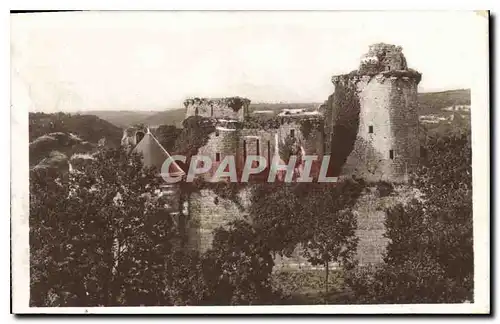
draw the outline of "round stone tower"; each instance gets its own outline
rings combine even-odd
[[[343,156],[345,162],[341,170],[341,176],[357,177],[372,181],[407,182],[409,173],[418,165],[420,151],[418,133],[419,127],[417,93],[417,88],[422,76],[416,70],[408,69],[401,47],[381,43],[370,46],[368,53],[363,56],[359,69],[348,74],[331,77],[335,90],[332,107],[332,113],[327,121],[331,126],[327,127],[331,133],[331,154]]]

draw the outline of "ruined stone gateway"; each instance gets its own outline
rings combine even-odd
[[[420,152],[418,137],[417,87],[422,75],[416,71],[409,69],[401,47],[380,43],[372,45],[362,59],[358,69],[346,74],[333,76],[331,81],[335,87],[334,93],[315,111],[296,109],[282,111],[269,122],[249,112],[250,99],[236,97],[215,99],[203,98],[193,98],[185,101],[186,117],[199,116],[210,120],[215,126],[205,145],[198,148],[198,154],[208,155],[215,161],[220,161],[227,155],[235,156],[237,166],[242,163],[247,155],[260,155],[269,160],[280,152],[280,148],[287,139],[291,138],[299,142],[307,155],[331,155],[329,173],[339,177],[340,181],[347,178],[362,179],[369,183],[385,181],[395,184],[398,197],[380,197],[373,186],[369,186],[359,199],[353,211],[358,217],[358,260],[363,264],[380,262],[385,251],[384,226],[384,209],[411,197],[411,189],[404,184],[408,182],[408,174],[418,165]],[[238,218],[248,218],[248,209],[251,199],[251,184],[235,193],[233,199],[220,196],[214,189],[204,188],[183,198],[183,211],[179,211],[186,219],[186,230],[190,247],[203,251],[210,247],[213,238],[212,230]],[[276,267],[308,267],[296,252],[294,257],[276,260]],[[136,142],[143,134],[129,131],[124,137],[124,141]],[[182,199],[178,195],[173,199]]]

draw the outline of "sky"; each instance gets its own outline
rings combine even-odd
[[[26,87],[34,111],[141,110],[162,110],[182,107],[182,102],[188,97],[213,97],[238,96],[246,97],[255,102],[323,102],[333,91],[331,75],[346,73],[358,68],[361,56],[367,52],[370,44],[384,42],[401,46],[409,66],[424,74],[419,87],[420,92],[438,91],[471,87],[470,81],[475,72],[471,62],[479,59],[475,50],[479,33],[486,33],[484,18],[473,12],[289,12],[87,12],[20,14],[11,15],[11,76]]]

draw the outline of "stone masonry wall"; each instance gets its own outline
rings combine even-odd
[[[237,202],[221,197],[213,189],[203,189],[198,192],[191,193],[188,206],[189,217],[188,226],[188,246],[193,249],[203,252],[211,248],[213,239],[213,231],[219,227],[225,227],[231,222],[237,220],[244,220],[252,223],[248,212],[251,201],[252,186],[250,185],[241,189],[237,196]],[[290,256],[285,256],[275,255],[274,260],[275,264],[273,270],[285,270],[289,271],[309,269],[322,269],[322,266],[312,266],[306,259],[301,256],[302,247],[298,245]],[[334,269],[335,264],[331,263],[331,269]]]
[[[267,158],[269,153],[273,156],[278,149],[276,145],[276,133],[281,144],[292,131],[303,147],[306,154],[322,156],[327,151],[333,158],[335,172],[339,172],[341,177],[359,177],[371,182],[384,181],[403,183],[407,181],[407,175],[418,165],[419,155],[417,97],[417,87],[421,77],[419,73],[408,68],[400,47],[386,44],[374,44],[363,58],[358,71],[331,78],[336,90],[321,107],[325,122],[318,128],[313,128],[306,135],[299,119],[304,116],[284,116],[278,129],[254,129],[218,127],[216,132],[210,135],[207,144],[199,150],[199,154],[209,155],[214,160],[217,153],[221,161],[228,154],[234,155],[239,168],[243,167],[243,156],[258,154]],[[220,197],[211,188],[192,193],[189,199],[189,243],[194,248],[204,251],[211,246],[215,229],[237,219],[245,219],[250,222],[248,215],[248,207],[250,203],[251,184],[238,193],[236,201]],[[398,185],[393,194],[382,198],[374,185],[369,187],[359,198],[353,210],[358,220],[357,235],[359,239],[357,258],[362,265],[381,262],[388,242],[383,236],[386,209],[399,203],[405,203],[417,194],[403,185]],[[247,116],[250,100],[236,97],[219,99],[190,99],[185,102],[188,116],[199,116],[213,118],[219,121],[228,119],[243,122]],[[300,255],[300,246],[288,257],[275,256],[275,269],[307,269],[313,268]]]
[[[235,156],[235,161],[238,166],[238,157],[235,153],[239,150],[240,132],[238,129],[234,129],[216,126],[216,131],[209,134],[209,138],[206,145],[200,147],[197,154],[200,155],[209,157],[213,162],[211,170],[203,175],[203,179],[206,181],[210,181],[220,162],[227,156]],[[219,162],[216,161],[217,155],[219,158]]]
[[[352,210],[357,218],[358,226],[355,234],[359,239],[356,258],[361,265],[376,264],[382,262],[388,241],[384,236],[385,230],[384,223],[387,209],[398,204],[405,204],[415,198],[419,199],[420,193],[415,189],[405,185],[397,185],[391,194],[381,197],[375,186],[369,186],[359,198]],[[188,247],[204,252],[211,247],[213,239],[213,232],[216,228],[225,226],[231,222],[239,219],[251,222],[248,211],[251,201],[252,186],[248,185],[240,190],[237,195],[236,201],[220,197],[213,189],[204,189],[190,194],[188,206],[189,217],[188,222]],[[290,256],[274,255],[274,271],[282,270],[289,271],[301,270],[322,269],[322,266],[312,266],[306,259],[301,256],[302,246],[297,246]],[[337,266],[332,263],[329,268],[333,269]]]
[[[267,159],[267,167],[272,162],[268,160],[273,158],[276,153],[276,144],[275,135],[277,131],[273,129],[266,130],[262,129],[253,129],[242,129],[241,134],[239,145],[239,149],[237,154],[243,158],[245,151],[247,155],[257,155],[257,145],[259,145],[258,154]]]
[[[292,117],[290,118],[284,118],[283,117],[284,121],[278,131],[279,137],[280,142],[284,142],[286,138],[290,135],[293,129],[294,136],[298,141],[298,142],[302,144],[307,155],[317,155],[322,158],[324,146],[323,140],[324,128],[322,122],[320,125],[312,127],[309,131],[309,134],[304,134],[302,124],[303,120],[307,118],[311,118],[312,121],[315,118],[308,117]]]
[[[203,189],[197,192],[192,193],[189,198],[189,205],[188,246],[201,252],[205,251],[211,247],[213,238],[213,232],[216,228],[225,226],[231,222],[239,219],[243,219],[249,221],[248,212],[247,212],[250,201],[251,186],[239,190],[237,197],[237,202],[221,197],[212,189]]]
[[[419,126],[418,105],[417,92],[418,82],[415,78],[403,76],[404,77],[391,77],[391,85],[393,90],[391,92],[391,106],[392,110],[391,117],[392,132],[394,139],[395,168],[397,173],[406,175],[415,170],[418,166],[420,158]]]
[[[377,43],[369,46],[369,51],[362,57],[359,69],[359,71],[365,74],[379,73],[384,71],[397,70],[407,70],[407,63],[400,46],[382,43]]]
[[[354,147],[342,169],[342,175],[348,177],[355,176],[371,181],[378,181],[382,180],[400,182],[406,181],[408,172],[415,168],[418,163],[419,155],[418,131],[417,96],[417,86],[418,82],[416,78],[405,76],[389,76],[382,73],[375,76],[363,76],[355,80],[360,103],[359,122],[357,135]]]
[[[248,115],[248,108],[250,104],[250,100],[245,98],[235,97],[231,97],[227,98],[210,99],[206,98],[196,98],[188,99],[183,103],[186,108],[186,118],[190,116],[197,116],[220,119],[229,119],[243,121]]]
[[[361,265],[375,264],[383,262],[383,258],[388,244],[388,239],[384,237],[385,227],[386,210],[399,204],[407,204],[413,199],[420,199],[420,193],[415,189],[405,185],[399,185],[394,188],[394,192],[387,196],[381,197],[374,186],[368,187],[364,193],[359,198],[353,209],[353,211],[357,217],[358,227],[355,233],[359,239],[356,258]]]

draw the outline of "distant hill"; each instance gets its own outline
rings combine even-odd
[[[143,124],[151,126],[168,125],[173,125],[180,128],[185,117],[186,112],[185,108],[176,108],[172,109],[167,109],[163,111],[90,111],[86,113],[95,115],[119,127],[124,128],[132,125]],[[272,110],[278,112],[286,108],[298,108],[315,109],[320,103],[257,103],[250,105],[250,111],[259,110]]]
[[[143,124],[152,126],[167,125],[172,125],[178,127],[182,127],[182,121],[185,119],[186,109],[182,108],[177,109],[172,109],[159,112],[154,114],[141,121]]]
[[[428,114],[437,113],[443,108],[448,107],[455,105],[470,105],[471,101],[471,97],[470,89],[461,89],[457,90],[452,90],[440,92],[435,92],[419,93],[418,95],[419,109],[420,115],[424,115]]]
[[[173,109],[169,109],[162,111],[90,111],[87,113],[95,115],[119,127],[124,128],[139,124],[143,124],[151,126],[168,125],[174,125],[180,128],[181,123],[185,116],[185,108],[175,108]]]
[[[423,115],[435,113],[439,113],[442,108],[449,107],[455,105],[470,105],[470,89],[459,89],[457,90],[452,90],[440,92],[427,92],[418,94],[419,111],[420,115]],[[288,109],[301,108],[308,110],[314,110],[321,104],[319,103],[284,104],[286,103],[273,104],[259,103],[250,105],[250,111],[261,110],[268,110],[279,111],[286,108]]]
[[[29,138],[30,142],[46,134],[59,132],[64,133],[70,133],[76,135],[84,141],[96,144],[104,137],[107,145],[115,147],[121,145],[121,138],[123,133],[122,129],[107,121],[93,115],[68,114],[64,113],[47,114],[45,113],[29,113]]]
[[[143,124],[151,126],[168,125],[173,125],[180,128],[185,116],[185,108],[175,108],[173,109],[167,109],[163,111],[91,111],[87,113],[95,115],[119,127],[124,128],[132,125]],[[461,89],[440,92],[435,92],[419,93],[418,98],[421,115],[436,113],[442,108],[448,107],[457,104],[470,105],[470,89]],[[283,109],[290,109],[303,108],[307,110],[314,110],[322,103],[252,103],[250,106],[250,111],[271,110],[275,112],[279,112]]]
[[[109,122],[92,115],[88,115],[57,113],[53,114],[39,113],[29,113],[29,159],[30,171],[39,175],[55,177],[61,175],[60,171],[68,171],[69,166],[68,161],[76,156],[85,156],[94,152],[101,146],[118,147],[121,143],[121,138],[123,133],[122,129]]]
[[[87,114],[94,115],[115,125],[121,128],[125,128],[132,125],[138,124],[145,120],[151,116],[159,113],[159,111],[139,111],[141,110],[133,111],[127,111],[129,110],[119,111],[94,110],[96,111],[88,111],[84,113]]]

